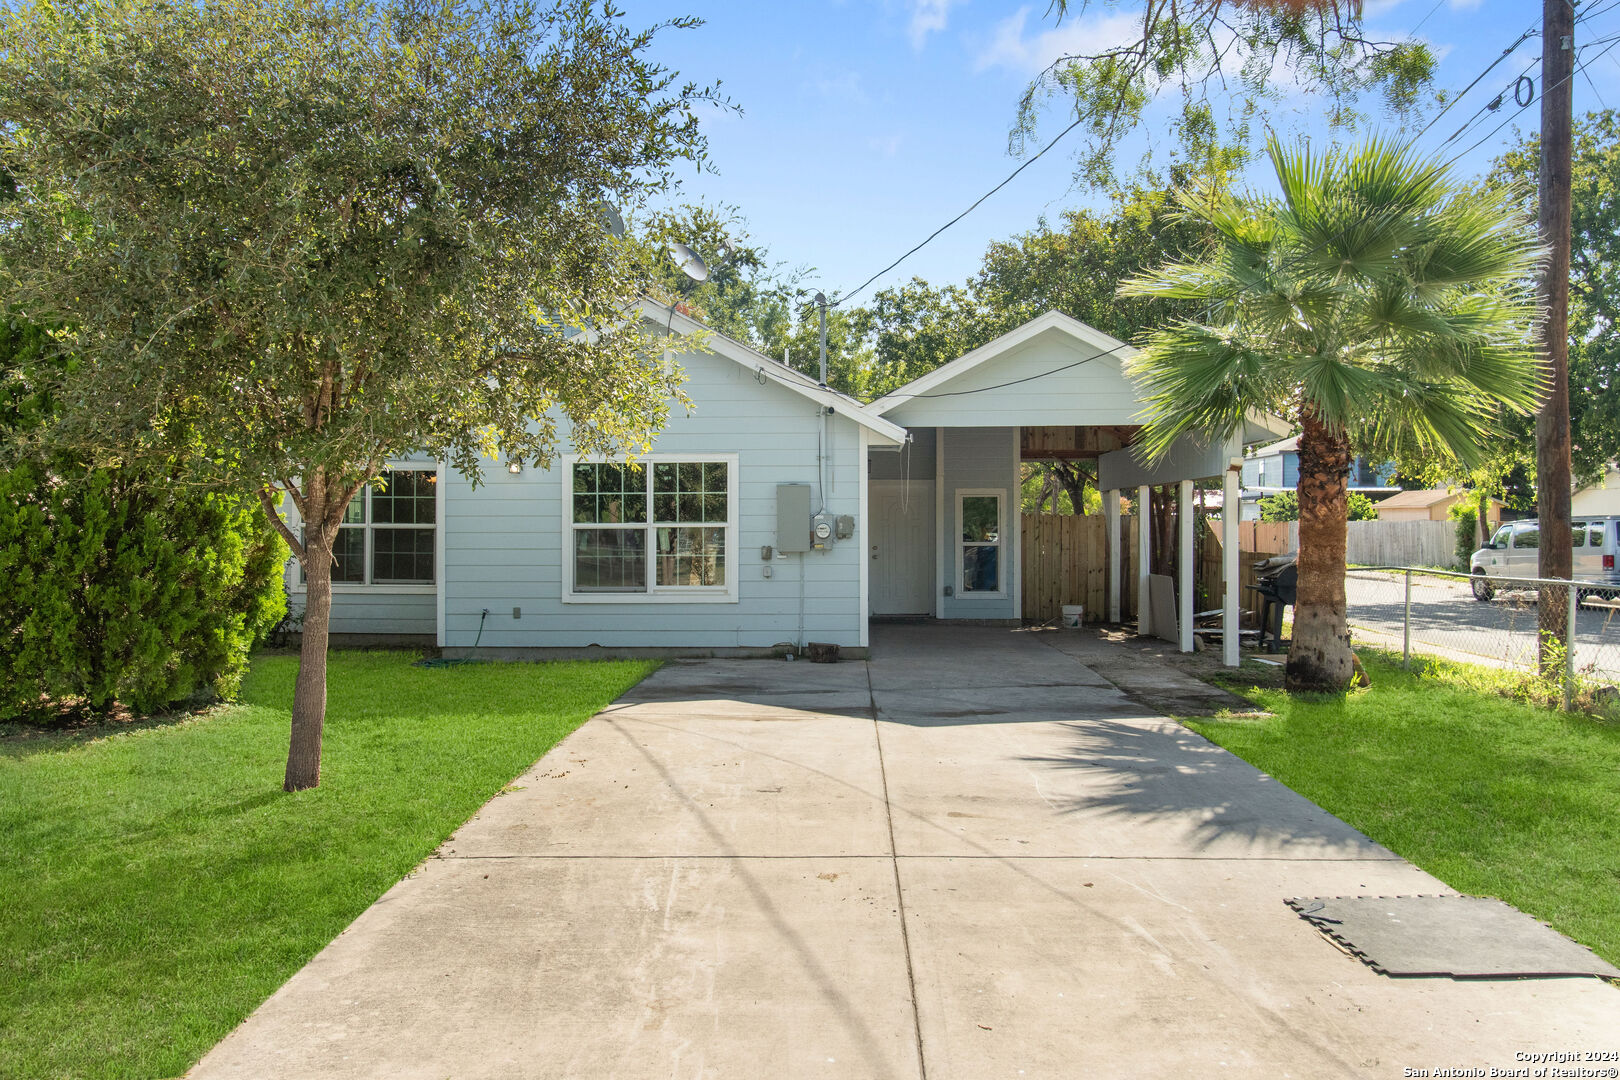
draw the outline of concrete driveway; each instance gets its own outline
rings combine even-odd
[[[873,660],[825,666],[765,660],[672,663],[575,733],[464,826],[420,872],[395,886],[198,1065],[194,1078],[919,1078],[1204,1076],[1399,1077],[1408,1069],[1515,1067],[1517,1051],[1612,1049],[1620,1026],[1620,992],[1597,980],[1464,981],[1384,978],[1337,949],[1282,904],[1289,896],[1450,892],[1447,888],[1248,765],[1166,719],[1148,715],[1082,662],[1074,638],[993,629],[884,627],[874,633]]]

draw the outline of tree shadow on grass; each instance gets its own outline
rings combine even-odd
[[[147,730],[174,727],[211,718],[229,706],[223,702],[148,715],[135,714],[122,707],[106,714],[68,705],[0,722],[0,758],[18,760],[42,754],[63,752],[112,736]]]

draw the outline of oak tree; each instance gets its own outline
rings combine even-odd
[[[541,7],[519,0],[203,0],[182,5],[158,0],[36,0],[0,14],[0,164],[15,182],[16,198],[0,205],[0,290],[35,324],[55,327],[55,345],[75,358],[53,393],[62,411],[51,437],[111,459],[181,461],[190,480],[252,494],[303,566],[307,593],[285,789],[319,783],[334,537],[351,498],[395,457],[424,451],[476,481],[487,458],[547,463],[565,429],[580,452],[616,453],[648,445],[678,388],[625,310],[642,288],[637,262],[602,223],[601,200],[631,203],[671,183],[674,163],[704,156],[694,105],[713,91],[683,84],[646,55],[656,33],[693,20],[633,31],[608,4],[562,0]],[[277,512],[282,496],[295,505],[303,531],[288,528]]]

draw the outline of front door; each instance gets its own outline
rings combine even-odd
[[[871,562],[871,614],[883,616],[931,615],[934,610],[932,582],[934,578],[933,545],[934,498],[932,481],[872,481],[869,497],[872,523],[868,555]]]

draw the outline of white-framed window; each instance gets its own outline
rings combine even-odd
[[[564,540],[564,602],[576,603],[701,602],[737,602],[738,498],[738,455],[659,454],[630,463],[582,457],[566,462],[563,470]]]
[[[1005,489],[958,489],[956,497],[956,516],[958,539],[956,544],[957,594],[958,598],[1001,598],[1007,596],[1007,574],[1004,539],[1007,498]]]
[[[431,589],[436,585],[435,548],[437,541],[437,491],[438,475],[436,466],[402,464],[382,472],[377,481],[363,486],[351,499],[334,540],[332,582],[335,587],[371,586]],[[299,582],[305,581],[300,567]]]

